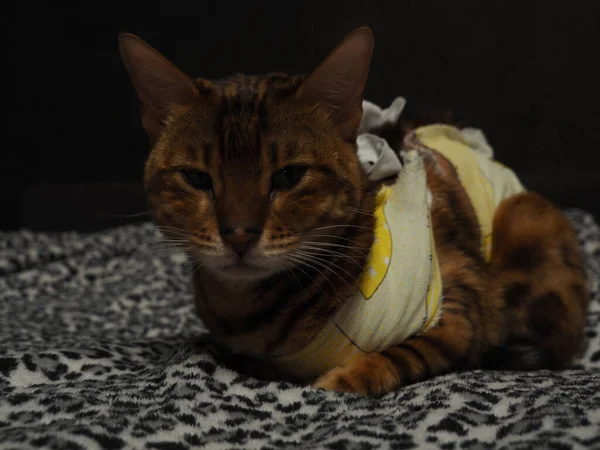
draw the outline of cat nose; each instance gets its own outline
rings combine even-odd
[[[257,242],[261,234],[261,230],[254,227],[245,227],[247,228],[238,227],[236,228],[227,228],[222,230],[221,233],[224,241],[228,243],[237,254],[241,257],[248,251],[251,246]]]

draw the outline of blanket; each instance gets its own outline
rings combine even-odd
[[[314,448],[340,449],[413,448],[471,449],[600,448],[600,301],[597,288],[600,277],[600,229],[588,213],[572,209],[568,213],[577,230],[593,292],[586,332],[588,347],[570,370],[529,372],[477,371],[450,374],[402,388],[379,399],[337,394],[284,383],[264,382],[236,372],[220,363],[211,340],[193,310],[189,267],[182,253],[158,251],[159,231],[150,223],[131,225],[95,233],[47,233],[23,231],[0,233],[0,449],[40,448],[63,449],[126,448],[176,450],[191,448],[245,449]]]

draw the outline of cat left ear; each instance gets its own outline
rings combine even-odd
[[[343,139],[353,143],[355,142],[362,115],[362,104],[365,86],[368,76],[374,45],[373,33],[369,27],[361,27],[348,34],[328,55],[325,59],[311,74],[301,86],[297,94],[298,98],[302,101],[310,103],[319,103],[327,106],[333,111],[334,119]]]

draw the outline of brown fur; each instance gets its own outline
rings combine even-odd
[[[574,230],[562,213],[541,196],[530,193],[511,197],[501,204],[494,218],[493,239],[495,243],[491,266],[495,289],[500,291],[504,297],[507,334],[507,342],[488,357],[489,364],[495,367],[518,368],[526,369],[542,367],[555,369],[566,366],[581,348],[588,295],[581,259]]]
[[[216,339],[231,350],[235,366],[267,378],[279,379],[284,376],[254,358],[296,352],[312,340],[355,289],[372,245],[376,186],[369,184],[356,156],[354,144],[372,45],[371,33],[364,28],[347,37],[309,77],[274,74],[257,77],[239,75],[216,82],[189,79],[145,43],[132,36],[122,36],[122,53],[142,103],[142,120],[154,147],[146,165],[145,182],[153,214],[167,236],[180,242],[198,266],[193,278],[198,313]],[[432,194],[432,223],[442,278],[444,305],[438,325],[381,353],[367,355],[321,376],[314,385],[327,389],[377,395],[448,371],[481,367],[532,368],[560,368],[568,363],[580,347],[588,293],[574,232],[560,211],[536,194],[522,194],[509,199],[499,206],[494,219],[492,261],[486,264],[481,253],[481,237],[475,213],[452,165],[437,152],[417,146],[425,161],[428,186]],[[273,191],[273,174],[292,165],[303,165],[307,171],[296,186],[287,190]],[[259,265],[265,276],[228,278],[223,274],[230,260]],[[210,189],[193,188],[181,170],[200,170],[212,179]],[[232,251],[240,245],[251,250],[237,258]],[[409,133],[411,124],[405,124],[397,138]]]
[[[315,385],[326,389],[364,394],[381,394],[400,386],[458,369],[488,368],[530,370],[545,368],[555,369],[567,366],[581,348],[588,296],[582,264],[574,231],[565,216],[545,199],[535,193],[523,193],[505,200],[495,212],[493,234],[494,245],[490,264],[484,264],[474,212],[449,163],[441,155],[425,150],[428,185],[433,195],[432,220],[443,283],[444,310],[437,326],[379,354],[371,354],[354,360],[346,367],[332,370],[319,379]]]
[[[262,78],[236,77],[216,86],[211,110],[205,104],[182,109],[163,134],[147,164],[146,175],[149,199],[159,225],[176,227],[182,232],[189,233],[194,244],[209,248],[218,244],[221,226],[228,221],[242,220],[262,229],[261,242],[265,252],[293,249],[299,242],[299,234],[324,226],[345,224],[372,229],[372,218],[358,213],[354,209],[372,209],[373,196],[365,193],[366,179],[356,166],[353,146],[335,139],[326,112],[296,105],[290,97],[298,87],[297,79],[276,75]],[[363,253],[344,248],[350,259],[340,256],[330,261],[347,271],[338,276],[317,265],[312,269],[303,267],[304,273],[299,270],[246,287],[227,285],[207,271],[199,270],[194,278],[199,314],[214,334],[236,350],[260,354],[277,348],[282,352],[289,352],[304,346],[320,329],[330,313],[338,307],[352,287],[345,282],[359,276],[361,269],[351,262],[364,263]],[[192,153],[201,170],[214,174],[226,168],[222,178],[214,177],[214,197],[219,200],[213,210],[213,200],[205,193],[192,191],[172,168],[184,164],[180,148],[187,146]],[[270,175],[282,167],[299,161],[314,167],[300,191],[281,194],[271,201],[268,189]],[[370,248],[372,233],[356,233],[354,228],[339,227],[313,233],[332,235],[319,241],[334,244],[350,239],[359,248]],[[314,303],[304,318],[298,317],[308,300]],[[300,329],[299,333],[287,333],[289,327]],[[244,148],[247,142],[256,143],[254,148]],[[256,118],[261,108],[265,111],[263,118]],[[309,145],[313,140],[321,144],[316,148]],[[216,130],[224,129],[224,136],[219,137]],[[200,129],[198,115],[206,126]],[[199,232],[194,231],[198,223],[203,223]],[[320,302],[321,297],[329,298],[329,302]]]

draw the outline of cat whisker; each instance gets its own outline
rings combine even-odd
[[[358,211],[362,212],[371,213],[374,211],[366,210],[368,209],[359,208],[351,206],[347,206],[346,208],[350,210]]]
[[[338,277],[345,284],[347,284],[347,280],[343,276],[338,273],[331,267],[317,260],[313,257],[306,256],[302,255],[295,255],[295,258],[297,258],[301,264],[305,265],[317,271],[327,280],[334,290],[335,293],[338,294],[337,288],[327,275],[326,275],[320,270],[314,265],[316,265]]]
[[[330,279],[320,270],[316,267],[310,264],[311,260],[305,257],[301,257],[297,255],[292,256],[290,255],[285,255],[285,257],[290,259],[290,260],[299,264],[304,265],[316,271],[323,276],[326,281],[331,285],[337,296],[337,289]],[[316,279],[315,281],[313,277],[313,279],[316,284]],[[330,271],[332,270],[326,267]]]
[[[189,243],[158,243],[150,246],[151,249],[162,250],[173,250],[175,251],[189,248]]]
[[[355,281],[358,279],[345,269],[339,265],[317,254],[303,251],[300,251],[295,253],[296,256],[303,256],[310,259],[312,263],[320,264],[322,267],[329,268],[329,266],[333,266],[339,269],[348,275],[350,279]],[[334,270],[330,270],[335,274],[341,279],[345,282],[348,282],[341,275]]]
[[[173,230],[186,232],[186,230],[182,228],[178,227],[169,226],[165,225],[157,225],[157,228],[163,230]]]
[[[168,256],[178,252],[183,252],[189,257],[193,249],[189,241],[185,240],[175,241],[168,241],[161,240],[148,243],[148,247],[151,252],[157,256]]]
[[[338,225],[333,225],[322,227],[314,228],[313,231],[336,228],[354,228],[367,230],[372,231],[373,229],[369,227],[360,226],[356,225],[348,224],[342,224]]]
[[[327,248],[330,246],[322,246],[316,245],[309,243],[304,243],[298,247],[301,251],[305,249],[310,250],[317,251],[341,257],[346,257],[354,260],[354,258],[348,254],[342,252],[335,249]],[[361,256],[366,257],[366,254],[359,251],[356,252]],[[350,246],[349,250],[353,250]]]
[[[365,210],[358,209],[360,208],[347,207],[347,210],[360,214],[362,214],[368,216],[373,216],[375,212],[371,211]]]
[[[148,210],[143,212],[130,214],[120,214],[112,215],[111,217],[115,219],[130,218],[149,216],[151,215],[151,211]]]
[[[196,261],[193,263],[198,265],[192,270],[192,275],[194,275],[202,268],[204,264],[200,261]],[[201,264],[196,264],[199,263]]]
[[[299,280],[292,269],[288,269],[287,272],[291,274],[295,280],[298,285],[301,286],[301,284]],[[297,268],[294,264],[293,267],[293,268]]]
[[[188,247],[186,247],[182,244],[164,244],[162,245],[155,245],[150,247],[150,250],[154,252],[164,252],[162,253],[168,252],[172,253],[173,252],[179,252],[186,249]]]
[[[305,245],[298,248],[303,251],[306,250],[312,251],[314,255],[323,256],[335,256],[347,259],[358,267],[362,269],[364,267],[350,256],[343,253],[325,248],[314,247]]]
[[[353,228],[366,230],[373,231],[373,228],[356,225],[346,224],[341,224],[339,225],[334,225],[319,227],[301,232],[298,232],[297,235],[302,236],[311,234],[317,231],[331,229],[336,229]],[[344,239],[345,240],[352,241],[351,239],[345,238],[340,236],[332,235],[326,235],[332,238]],[[311,236],[317,236],[316,234]]]
[[[170,233],[164,233],[158,238],[161,240],[182,240],[189,241],[191,235],[182,234]]]
[[[149,242],[152,244],[161,243],[189,243],[189,239],[173,238],[162,237],[154,241]]]
[[[191,270],[191,276],[195,275],[204,265],[204,261],[200,258],[192,253],[193,249],[191,246],[189,246],[183,249],[186,255],[186,260],[184,264],[185,267]]]
[[[189,241],[155,241],[157,242],[152,242],[148,243],[149,247],[157,249],[162,248],[174,248],[172,249],[180,248],[187,245],[189,246]]]
[[[366,247],[358,247],[333,243],[317,241],[305,241],[300,245],[308,244],[308,245],[324,247],[330,247],[345,248],[353,251],[365,257],[369,256],[368,254],[358,249],[363,249]]]
[[[352,211],[357,214],[361,214],[366,216],[373,217],[373,213],[364,212],[360,211]]]
[[[167,226],[157,226],[157,229],[162,232],[166,234],[170,234],[182,236],[189,236],[192,234],[187,231],[183,229],[175,227]]]
[[[319,237],[343,240],[354,244],[354,240],[352,239],[347,238],[339,236],[327,234],[311,234],[310,237]],[[365,249],[367,247],[361,246],[355,246],[353,245],[352,247]],[[304,233],[297,233],[300,234],[306,234]]]
[[[289,262],[290,267],[286,268],[286,273],[290,273],[294,278],[299,286],[301,286],[300,280],[298,278],[294,272],[294,269],[302,270],[295,263],[291,262]],[[285,264],[287,262],[281,257],[286,255],[281,255],[275,258],[281,262],[282,260]],[[310,277],[307,273],[303,271],[306,275]]]
[[[351,278],[351,274],[350,274],[342,268],[336,264],[323,258],[321,258],[315,255],[311,255],[305,252],[297,252],[293,254],[296,258],[315,264],[324,269],[327,270],[335,275],[340,278],[340,280],[345,283],[349,282],[343,276],[333,268],[336,267],[345,271]]]

